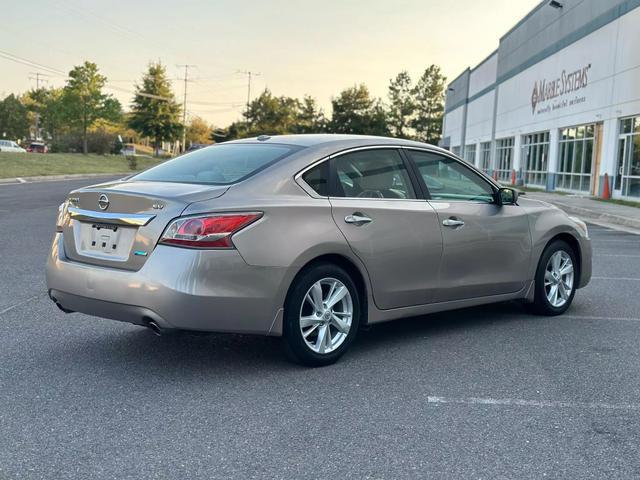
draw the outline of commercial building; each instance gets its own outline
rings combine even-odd
[[[446,98],[442,145],[506,184],[522,185],[560,191],[581,193],[640,201],[640,0],[546,0],[540,4],[500,39],[498,49],[474,68],[465,70],[449,84]]]

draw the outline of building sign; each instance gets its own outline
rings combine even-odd
[[[592,65],[590,64],[577,70],[568,72],[564,69],[558,78],[552,79],[543,79],[535,82],[531,98],[532,114],[538,114],[546,113],[582,103],[586,101],[586,96],[580,94],[582,90],[588,86],[588,73]]]

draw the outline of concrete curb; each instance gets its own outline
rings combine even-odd
[[[138,172],[116,172],[112,173],[81,174],[52,175],[46,176],[17,177],[11,178],[0,178],[0,185],[17,184],[60,181],[79,179],[87,179],[105,177],[114,177],[131,175]]]
[[[562,203],[555,200],[551,201],[547,199],[546,201],[555,205],[571,215],[574,215],[586,220],[594,220],[609,224],[631,228],[636,230],[640,230],[640,209],[638,218],[627,217],[606,213]]]

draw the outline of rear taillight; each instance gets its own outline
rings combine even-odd
[[[56,232],[59,233],[63,232],[63,228],[66,221],[67,209],[67,202],[64,202],[58,206],[58,213],[56,223]]]
[[[213,214],[203,216],[179,218],[171,222],[160,239],[160,244],[197,248],[214,248],[229,249],[234,248],[231,237],[236,233],[262,217],[262,212],[251,212],[249,213]]]

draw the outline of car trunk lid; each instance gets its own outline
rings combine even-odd
[[[74,261],[101,266],[131,270],[137,270],[142,267],[169,222],[180,215],[190,203],[220,197],[229,187],[195,184],[129,181],[124,181],[101,184],[74,191],[70,194],[65,213],[63,227],[65,252],[67,257]]]

